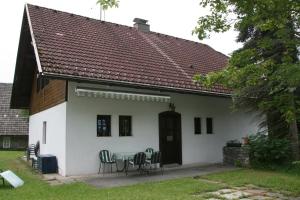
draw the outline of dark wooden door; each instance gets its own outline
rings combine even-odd
[[[171,111],[165,111],[167,112],[160,113],[159,116],[159,144],[160,150],[162,154],[162,160],[163,164],[168,164],[175,163],[182,164],[182,151],[181,130],[181,115],[178,113]]]

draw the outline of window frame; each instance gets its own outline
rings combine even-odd
[[[207,117],[206,120],[206,133],[209,134],[214,134],[214,121],[213,117]],[[209,119],[211,121],[210,126],[211,124],[211,128],[210,129],[212,130],[209,130]]]
[[[119,137],[128,137],[132,136],[132,116],[128,115],[119,115]],[[122,132],[123,131],[121,126],[124,124],[120,121],[125,120],[123,119],[129,120],[129,134],[123,133],[125,134],[121,134]]]
[[[202,118],[200,117],[194,117],[194,134],[197,135],[201,135],[202,133]],[[199,120],[198,122],[196,121]]]
[[[96,136],[99,137],[111,137],[111,115],[97,115],[96,120]],[[108,127],[106,128],[108,128],[106,132],[98,132],[101,131],[98,128],[98,121],[100,120],[108,120],[108,122],[106,122],[106,123]],[[103,127],[102,126],[102,131],[103,131]]]

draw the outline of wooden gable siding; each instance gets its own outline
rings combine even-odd
[[[30,115],[40,112],[47,109],[64,102],[65,100],[66,102],[66,93],[67,81],[65,80],[57,80],[53,79],[49,80],[49,82],[44,88],[37,91],[37,77],[35,76],[33,80],[31,96],[30,109]]]

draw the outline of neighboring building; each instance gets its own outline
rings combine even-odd
[[[21,32],[11,103],[12,108],[30,108],[29,127],[29,143],[40,141],[40,154],[53,154],[58,158],[59,173],[65,176],[97,173],[99,164],[98,151],[105,148],[113,152],[133,152],[144,151],[148,146],[161,151],[164,164],[172,163],[185,164],[222,162],[222,148],[228,140],[241,138],[258,130],[258,125],[253,118],[254,114],[246,113],[241,111],[233,113],[230,108],[231,104],[231,95],[229,90],[218,86],[208,89],[193,83],[192,78],[195,73],[205,74],[225,67],[228,57],[203,44],[153,32],[145,20],[135,19],[135,27],[130,27],[27,4],[25,8]]]
[[[21,110],[14,109],[10,109],[10,100],[11,96],[12,84],[6,83],[0,83],[0,149],[25,149],[28,145],[28,116],[24,115]]]

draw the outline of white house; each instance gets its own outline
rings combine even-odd
[[[193,75],[223,69],[229,58],[206,45],[150,31],[146,20],[135,19],[134,28],[27,4],[25,8],[22,26],[11,103],[12,108],[30,108],[29,131],[29,144],[41,141],[41,154],[52,154],[57,157],[60,174],[64,176],[74,175],[93,174],[98,172],[99,163],[98,150],[107,149],[113,152],[139,152],[151,147],[162,152],[163,163],[191,164],[196,163],[213,163],[222,162],[222,148],[228,140],[241,138],[246,135],[257,132],[258,126],[253,114],[242,112],[232,112],[231,107],[230,91],[219,86],[207,89],[192,82]]]

